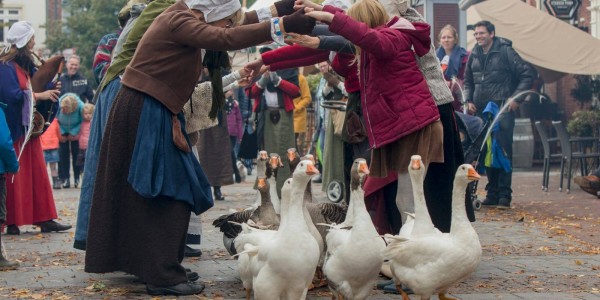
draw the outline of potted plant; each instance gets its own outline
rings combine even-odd
[[[590,137],[599,137],[600,119],[600,110],[596,109],[591,110],[585,110],[574,112],[572,116],[567,125],[567,129],[569,133],[573,136]]]

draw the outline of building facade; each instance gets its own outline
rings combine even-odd
[[[47,0],[3,0],[0,9],[0,24],[2,24],[0,32],[0,44],[5,45],[6,43],[6,35],[11,25],[16,22],[25,20],[31,22],[35,31],[36,45],[38,49],[44,48],[44,44],[46,39],[46,26],[45,28],[47,17],[46,4]]]

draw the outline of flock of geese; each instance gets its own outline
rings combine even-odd
[[[365,159],[356,159],[352,165],[349,203],[313,203],[310,179],[318,173],[312,156],[300,157],[294,148],[288,150],[287,157],[293,176],[286,180],[281,191],[281,199],[277,195],[275,185],[278,169],[283,167],[281,156],[261,151],[257,159],[257,178],[256,185],[260,198],[253,206],[245,210],[221,216],[212,223],[223,232],[224,246],[230,254],[238,259],[238,270],[248,300],[254,293],[254,299],[305,299],[309,289],[327,284],[333,295],[332,299],[366,299],[372,291],[384,263],[389,264],[393,279],[404,300],[410,299],[400,286],[405,285],[424,300],[437,293],[440,300],[451,299],[446,296],[448,289],[475,271],[481,257],[481,247],[478,236],[469,221],[465,209],[465,195],[467,184],[481,178],[470,164],[461,165],[456,172],[452,202],[452,225],[449,233],[442,233],[434,226],[428,213],[423,190],[423,183],[426,171],[420,156],[412,156],[408,169],[412,182],[415,210],[398,235],[379,235],[371,219],[364,200],[363,184],[369,172]]]

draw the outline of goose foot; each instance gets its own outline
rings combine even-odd
[[[410,299],[407,293],[402,289],[402,285],[401,284],[397,284],[399,285],[396,285],[396,289],[401,295],[403,300],[410,300]]]
[[[442,300],[457,300],[456,298],[452,298],[445,295],[447,294],[443,293],[439,293],[438,296],[439,299]]]

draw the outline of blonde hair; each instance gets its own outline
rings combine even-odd
[[[78,102],[74,95],[67,95],[62,98],[62,99],[60,103],[60,108],[67,114],[72,113],[77,110],[78,104]]]
[[[370,28],[375,28],[386,24],[389,19],[389,15],[385,9],[378,1],[374,0],[362,0],[355,3],[347,10],[346,14],[353,19],[366,24]],[[360,47],[355,46],[355,59],[350,62],[350,65],[356,63],[358,69],[360,64]]]
[[[243,24],[245,21],[245,13],[243,13],[241,9],[239,9],[234,13],[230,16],[226,18],[228,19],[232,19],[234,26],[238,26]]]
[[[89,112],[93,114],[95,107],[95,105],[90,103],[86,103],[85,105],[84,103],[83,111],[85,112]]]
[[[449,30],[447,31],[451,31],[453,36],[455,40],[455,44],[458,44],[459,42],[459,37],[456,28],[449,24],[447,24],[441,29],[438,35],[438,40],[441,41],[441,37],[443,32]]]

